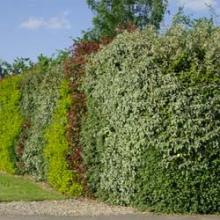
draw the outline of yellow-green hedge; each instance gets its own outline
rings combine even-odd
[[[67,115],[69,107],[71,103],[68,87],[68,84],[65,80],[62,84],[60,91],[60,98],[58,101],[57,108],[54,113],[51,123],[47,129],[46,128],[45,139],[47,143],[44,149],[44,153],[46,164],[46,174],[48,182],[55,188],[61,192],[71,196],[79,196],[82,192],[82,188],[80,184],[76,180],[76,176],[73,171],[69,169],[68,163],[66,159],[68,152],[69,147],[66,136],[67,120]]]
[[[1,81],[0,82],[0,139],[0,170],[6,172],[11,173],[15,173],[16,170],[15,165],[16,156],[15,158],[15,146],[16,140],[20,132],[22,123],[22,117],[20,113],[19,102],[21,95],[19,88],[19,85],[21,78],[19,75],[14,77],[9,77]]]

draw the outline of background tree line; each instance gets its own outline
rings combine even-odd
[[[158,29],[160,28],[160,24],[164,17],[166,11],[167,5],[167,0],[86,0],[89,7],[94,13],[93,23],[93,27],[89,30],[83,32],[82,36],[78,39],[79,41],[86,40],[98,40],[104,37],[113,37],[118,33],[116,29],[121,28],[126,29],[127,27],[132,25],[136,27],[141,29],[148,24],[154,25]],[[32,67],[34,63],[28,58],[24,58],[20,57],[15,59],[13,63],[11,64],[4,60],[0,60],[0,79],[8,75],[15,74],[19,74]]]

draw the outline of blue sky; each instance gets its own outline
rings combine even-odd
[[[1,5],[0,10],[0,58],[10,62],[17,57],[29,57],[34,60],[41,53],[48,55],[52,55],[57,50],[67,48],[72,45],[72,38],[79,37],[82,31],[91,27],[91,25],[93,14],[88,8],[85,0],[0,0]],[[169,10],[171,11],[171,15],[167,14],[165,19],[164,24],[168,24],[173,14],[175,14],[178,6],[185,6],[185,10],[187,14],[197,17],[209,15],[209,10],[206,4],[212,5],[218,15],[220,13],[220,0],[169,0]],[[220,18],[215,21],[219,22]]]

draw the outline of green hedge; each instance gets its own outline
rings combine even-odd
[[[31,124],[22,132],[26,132],[26,137],[24,141],[24,151],[22,155],[21,161],[24,165],[23,170],[27,173],[34,176],[40,180],[45,178],[44,168],[45,164],[44,160],[43,151],[45,144],[44,133],[45,129],[49,126],[53,113],[56,107],[59,96],[59,90],[61,82],[64,77],[62,65],[57,64],[50,60],[51,59],[44,58],[33,67],[29,72],[25,74],[24,79],[22,82],[22,91],[21,108],[25,119],[28,124]]]
[[[67,141],[66,132],[68,124],[67,117],[68,111],[71,103],[71,99],[68,88],[68,83],[64,80],[60,89],[60,97],[58,101],[57,106],[52,118],[51,123],[45,132],[45,139],[47,143],[44,149],[44,155],[47,166],[46,167],[46,172],[48,183],[61,192],[71,196],[79,196],[82,192],[82,187],[78,182],[77,184],[76,175],[69,167],[67,160],[68,153],[69,149],[69,145]]]
[[[0,137],[0,170],[5,172],[12,173],[16,173],[16,165],[15,167],[16,162],[15,147],[17,138],[20,132],[23,119],[21,115],[19,103],[21,96],[19,85],[21,80],[20,76],[13,77],[9,77],[4,79],[5,80],[0,80]]]
[[[114,42],[105,48],[91,59],[87,66],[87,72],[83,88],[87,96],[87,102],[88,112],[83,124],[82,133],[82,142],[84,146],[84,159],[87,169],[88,182],[91,191],[97,196],[112,203],[137,206],[163,212],[179,212],[212,213],[220,211],[220,113],[220,60],[220,29],[215,27],[209,22],[200,20],[190,28],[180,25],[173,26],[163,35],[158,33],[152,28],[147,28],[144,32],[126,33],[118,36]]]
[[[69,111],[71,100],[68,88],[70,82],[64,81],[63,60],[66,58],[61,55],[55,59],[51,59],[41,56],[38,62],[30,69],[23,74],[23,76],[9,77],[0,81],[0,119],[1,123],[0,130],[0,171],[6,171],[10,173],[15,173],[16,171],[21,174],[26,173],[31,175],[40,180],[47,180],[53,187],[69,196],[77,196],[81,195],[83,190],[81,185],[78,181],[78,177],[72,169],[72,166],[67,159],[70,154],[68,139],[66,136],[67,128],[69,127],[67,118]]]

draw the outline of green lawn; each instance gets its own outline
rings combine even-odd
[[[35,183],[32,181],[26,178],[1,174],[0,175],[0,202],[19,201],[31,201],[50,200],[54,200],[65,199],[65,197],[59,193],[49,189],[45,187],[40,186],[40,184]]]

